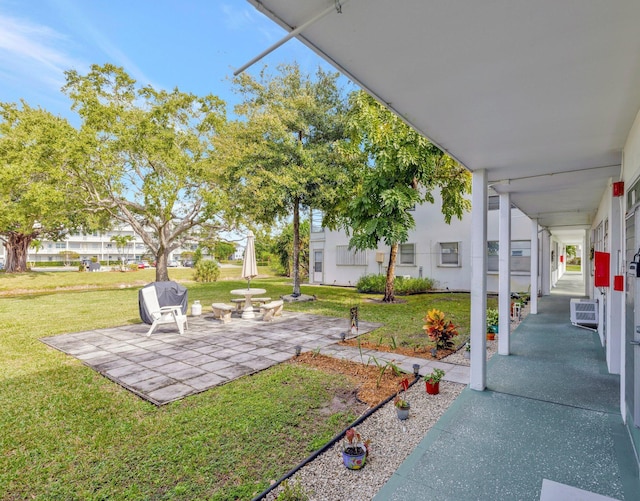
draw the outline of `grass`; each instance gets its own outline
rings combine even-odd
[[[155,281],[155,269],[140,269],[133,271],[121,272],[117,271],[111,272],[89,272],[37,271],[18,274],[0,274],[0,293],[41,290],[51,290],[63,288],[110,288],[122,286],[140,286]],[[169,268],[169,279],[180,282],[193,280],[193,276],[195,272],[193,268]],[[231,268],[220,268],[220,280],[240,279],[241,269],[237,267]],[[265,275],[269,273],[268,268],[259,268],[259,272]]]
[[[0,354],[0,499],[199,499],[226,500],[251,498],[346,426],[356,417],[346,412],[330,414],[326,410],[334,394],[349,389],[351,384],[343,375],[332,375],[302,366],[283,364],[157,409],[70,357],[51,349],[37,339],[47,336],[139,322],[136,294],[140,285],[154,280],[153,269],[127,273],[34,272],[21,275],[0,274]],[[431,294],[407,297],[403,304],[385,305],[368,301],[375,296],[357,294],[350,288],[302,286],[303,293],[317,295],[316,302],[287,304],[287,309],[345,318],[346,329],[350,307],[358,305],[361,320],[382,322],[386,325],[369,336],[373,339],[394,337],[396,343],[426,341],[420,326],[427,309],[434,307],[444,310],[465,334],[469,331],[468,294]],[[247,283],[231,279],[205,284],[189,281],[193,270],[170,270],[170,276],[188,287],[190,303],[197,298],[203,303],[229,300],[229,291]],[[253,286],[265,288],[271,298],[291,292],[291,284],[278,277],[252,281]]]
[[[581,265],[577,265],[567,264],[566,267],[566,271],[581,271]]]

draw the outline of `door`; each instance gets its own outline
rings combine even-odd
[[[638,214],[639,208],[635,207],[627,213],[625,228],[626,232],[625,240],[626,282],[626,296],[625,301],[626,305],[625,324],[625,359],[624,363],[625,377],[625,402],[627,410],[627,415],[633,420],[627,425],[640,427],[640,385],[636,379],[636,374],[640,374],[640,293],[640,278],[637,278],[635,269],[630,263],[640,261],[640,218]]]
[[[314,250],[313,257],[313,283],[323,283],[323,250]]]

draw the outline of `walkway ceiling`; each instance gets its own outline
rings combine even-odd
[[[341,6],[303,30],[299,39],[471,170],[486,168],[495,192],[510,191],[513,203],[529,216],[538,217],[542,226],[568,230],[589,226],[608,183],[620,177],[621,151],[640,105],[640,0],[483,0],[346,0],[248,0],[289,32],[335,4]]]

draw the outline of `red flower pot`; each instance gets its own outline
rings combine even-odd
[[[429,382],[431,381],[427,381],[425,382],[426,386],[426,393],[434,395],[439,394],[439,381],[434,383]]]

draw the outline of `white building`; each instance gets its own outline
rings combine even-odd
[[[41,240],[42,247],[36,250],[33,246],[29,248],[27,261],[31,263],[51,263],[65,261],[60,253],[66,251],[76,253],[80,256],[73,261],[96,259],[100,262],[106,264],[120,262],[123,257],[125,261],[147,259],[153,259],[153,257],[140,237],[134,232],[130,226],[126,225],[112,230],[87,234],[81,233],[72,233],[67,235],[65,239],[57,242],[46,240]],[[132,236],[132,241],[120,252],[115,242],[110,239],[115,236]],[[169,259],[180,259],[181,248],[172,253]],[[1,260],[5,262],[6,249],[2,247]]]
[[[411,233],[407,242],[399,245],[395,275],[435,279],[437,289],[465,291],[470,291],[471,239],[471,213],[465,214],[461,220],[453,217],[450,224],[446,224],[440,210],[441,199],[435,194],[435,203],[416,207],[413,215],[418,225]],[[381,242],[379,249],[358,251],[348,247],[349,239],[344,231],[331,231],[321,226],[321,214],[316,211],[312,213],[310,243],[310,283],[347,286],[356,284],[360,277],[370,274],[386,274],[390,249]],[[531,261],[531,220],[516,208],[511,210],[511,225],[513,229],[511,237],[511,291],[529,292]],[[489,198],[488,229],[488,255],[487,288],[489,292],[498,292],[498,250],[499,226],[498,217],[499,197],[493,195]],[[544,281],[547,289],[561,276],[566,266],[566,246],[554,239],[554,250],[553,260]],[[538,239],[550,238],[547,233],[542,233]],[[551,261],[549,245],[540,247],[548,249],[547,256]]]

